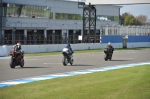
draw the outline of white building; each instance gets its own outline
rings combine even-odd
[[[78,8],[78,2],[73,1],[57,0],[3,0],[1,1],[2,5],[2,30],[0,38],[2,42],[2,44],[14,44],[19,41],[23,44],[58,44],[67,43],[67,40],[70,39],[72,43],[80,43],[79,39],[78,41],[78,36],[83,34],[83,22],[82,18],[83,14],[83,10],[82,8]],[[110,26],[116,24],[114,25],[119,25],[119,18],[120,10],[121,6],[105,5],[95,5],[96,9],[97,18],[96,25],[96,29],[98,34],[100,33],[100,29],[104,26],[108,25]],[[72,38],[73,40],[74,38],[75,42],[73,42]],[[74,35],[75,37],[72,36]]]

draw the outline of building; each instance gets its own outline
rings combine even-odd
[[[82,21],[83,14],[83,10],[82,8],[78,8],[78,2],[73,1],[59,0],[1,0],[1,11],[0,15],[2,22],[1,24],[2,26],[0,34],[1,44],[14,44],[19,41],[23,44],[64,44],[68,42],[73,43],[81,43],[81,41],[77,38],[81,35],[83,35],[83,19]],[[100,36],[101,30],[103,26],[109,25],[110,26],[116,24],[114,25],[119,25],[119,18],[120,10],[121,6],[105,5],[95,5],[97,17],[96,26],[96,34],[99,38]],[[98,39],[95,43],[99,43]]]

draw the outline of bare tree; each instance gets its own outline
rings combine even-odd
[[[140,24],[141,25],[147,25],[147,16],[143,15],[140,15],[136,17],[136,18]]]

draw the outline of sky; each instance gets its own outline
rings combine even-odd
[[[134,15],[135,16],[142,15],[140,14],[147,16],[149,22],[150,20],[150,4],[139,4],[135,5],[121,5],[124,6],[120,9],[120,13],[122,16],[122,13],[129,12],[129,13]]]
[[[133,5],[120,5],[123,6],[120,10],[120,14],[122,15],[122,13],[128,12],[133,15],[136,16],[140,15],[144,15],[147,16],[148,21],[150,22],[150,4],[137,4]],[[67,1],[77,1],[78,3],[78,0],[69,0]],[[84,0],[79,0],[80,1],[86,1]]]

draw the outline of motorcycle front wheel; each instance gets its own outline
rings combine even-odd
[[[20,67],[24,67],[24,59],[23,59],[20,65]]]
[[[109,57],[110,62],[112,59],[112,52]]]
[[[72,59],[71,58],[70,65],[73,65],[74,60]]]
[[[15,68],[15,63],[13,57],[11,57],[10,62],[10,66],[11,68]]]
[[[107,54],[104,55],[104,60],[107,61],[108,59]]]
[[[64,66],[66,66],[68,63],[68,61],[66,57],[65,58],[64,56],[62,61]]]

